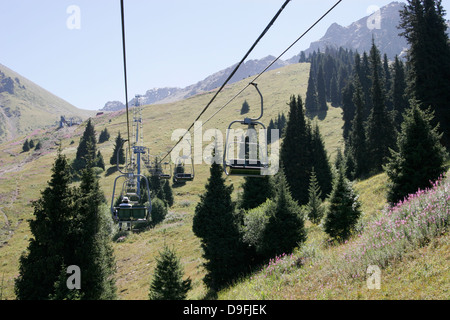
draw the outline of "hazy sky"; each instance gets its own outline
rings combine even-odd
[[[108,100],[125,100],[123,75],[120,0],[0,0],[0,63],[8,67],[79,108],[86,109],[101,109]],[[184,87],[202,80],[209,75],[232,65],[240,60],[286,0],[125,0],[125,14],[128,76],[128,93],[130,100],[136,94],[144,94],[148,89],[167,86]],[[270,55],[278,56],[338,0],[292,0],[248,59],[257,59]],[[345,26],[369,14],[372,7],[381,7],[391,2],[390,0],[343,0],[339,6],[288,53],[281,59],[287,59],[309,47],[310,42],[320,39],[332,22]],[[443,0],[444,8],[448,9],[450,0]]]

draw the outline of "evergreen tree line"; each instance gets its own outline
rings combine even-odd
[[[360,214],[357,198],[343,170],[332,170],[317,123],[313,126],[305,114],[301,97],[291,96],[290,109],[281,147],[280,159],[281,169],[275,176],[253,177],[245,177],[237,202],[232,201],[233,185],[226,185],[223,170],[219,164],[213,163],[210,169],[210,176],[195,211],[193,222],[193,232],[201,241],[206,272],[204,282],[213,292],[220,289],[278,255],[291,252],[306,240],[307,235],[304,223],[308,218],[314,223],[329,222],[323,226],[333,239],[341,240],[348,237]],[[327,197],[334,206],[326,213],[323,202]]]
[[[40,150],[42,146],[41,142],[39,141],[35,144],[34,140],[30,139],[26,139],[23,144],[22,147],[22,152],[27,152],[31,150],[32,149],[36,150]]]
[[[354,51],[341,48],[339,50],[327,47],[324,53],[319,50],[312,53],[305,61],[310,62],[311,65],[305,102],[306,113],[311,118],[327,111],[327,102],[331,103],[332,106],[337,107],[341,105],[342,101],[342,92],[348,81],[352,69],[354,58]]]
[[[448,102],[450,86],[449,68],[450,50],[442,8],[440,1],[423,1],[415,0],[408,3],[401,12],[401,23],[399,27],[411,46],[405,63],[397,57],[389,64],[385,54],[382,62],[379,51],[374,43],[368,56],[365,52],[362,58],[356,53],[351,81],[343,91],[343,104],[346,174],[351,179],[363,178],[385,171],[389,178],[388,202],[395,203],[420,188],[425,189],[446,170],[444,163],[448,154],[444,147],[448,147],[449,125],[449,111]]]

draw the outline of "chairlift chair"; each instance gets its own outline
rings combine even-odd
[[[243,120],[236,120],[230,123],[227,133],[223,158],[223,164],[224,170],[227,176],[263,177],[268,169],[267,138],[266,134],[265,134],[263,138],[258,139],[256,133],[256,127],[263,128],[265,133],[267,133],[265,125],[258,121],[263,115],[263,97],[257,86],[255,83],[251,83],[255,88],[260,96],[261,100],[261,114],[257,119],[247,118]],[[240,136],[240,141],[231,141],[230,134],[232,127],[237,123],[247,127],[246,133]],[[230,155],[229,149],[234,146],[238,146],[238,154],[236,158],[234,153]]]

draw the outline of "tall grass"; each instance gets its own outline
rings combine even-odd
[[[365,282],[368,266],[375,265],[382,269],[392,265],[411,252],[427,245],[429,241],[442,235],[447,232],[450,212],[450,178],[441,178],[426,190],[419,190],[391,208],[387,207],[377,214],[367,218],[359,232],[344,244],[335,246],[325,245],[327,238],[319,226],[311,225],[308,229],[308,240],[305,245],[290,255],[282,255],[275,258],[249,278],[244,279],[219,294],[219,299],[326,299],[349,297],[356,297],[361,298],[359,289]],[[394,290],[402,290],[394,286]],[[394,296],[398,292],[391,292]]]
[[[381,215],[374,219],[365,226],[363,231],[352,242],[347,245],[345,250],[340,257],[341,270],[345,276],[362,277],[365,273],[368,265],[376,265],[383,269],[391,260],[400,259],[404,253],[426,245],[430,240],[446,232],[450,213],[450,208],[449,204],[450,198],[449,190],[450,186],[450,179],[441,177],[429,189],[419,190],[414,194],[410,195],[393,207],[384,209]]]

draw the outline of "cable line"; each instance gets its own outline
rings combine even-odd
[[[284,9],[291,0],[286,0],[285,2],[260,35],[255,42],[234,69],[223,84],[204,108],[185,133],[171,149],[160,161],[160,163],[168,156],[179,143],[183,140],[185,136],[192,128],[199,119],[209,107],[226,85],[229,81],[234,75],[242,64],[253,50],[259,42],[265,35],[272,26],[279,16]]]
[[[336,7],[344,0],[340,0],[323,15],[310,27],[298,38],[286,49],[276,58],[262,71],[249,83],[241,90],[227,102],[217,111],[209,118],[202,124],[205,124],[208,122],[222,110],[227,106],[235,99],[240,95],[251,85],[277,61],[288,51],[299,41],[324,18]]]
[[[128,147],[131,156],[131,144],[130,132],[129,113],[128,98],[127,77],[126,56],[125,32],[124,11],[124,4],[123,0],[121,0],[121,16],[122,38],[123,57],[124,73],[125,95],[126,112],[127,122]]]
[[[289,46],[249,83],[227,102],[209,118],[203,123],[205,124],[208,122],[222,110],[227,106],[234,100],[239,96],[251,85],[277,61],[299,41],[307,34],[330,13],[344,0],[339,0],[318,19],[301,35]],[[230,75],[225,82],[216,93],[194,122],[185,133],[178,141],[170,150],[160,161],[161,162],[165,159],[184,138],[198,120],[208,108],[228,82],[259,41],[263,37],[273,24],[278,17],[281,12],[290,1],[289,0],[284,3],[282,7],[269,24],[263,32],[258,38],[251,48]]]

